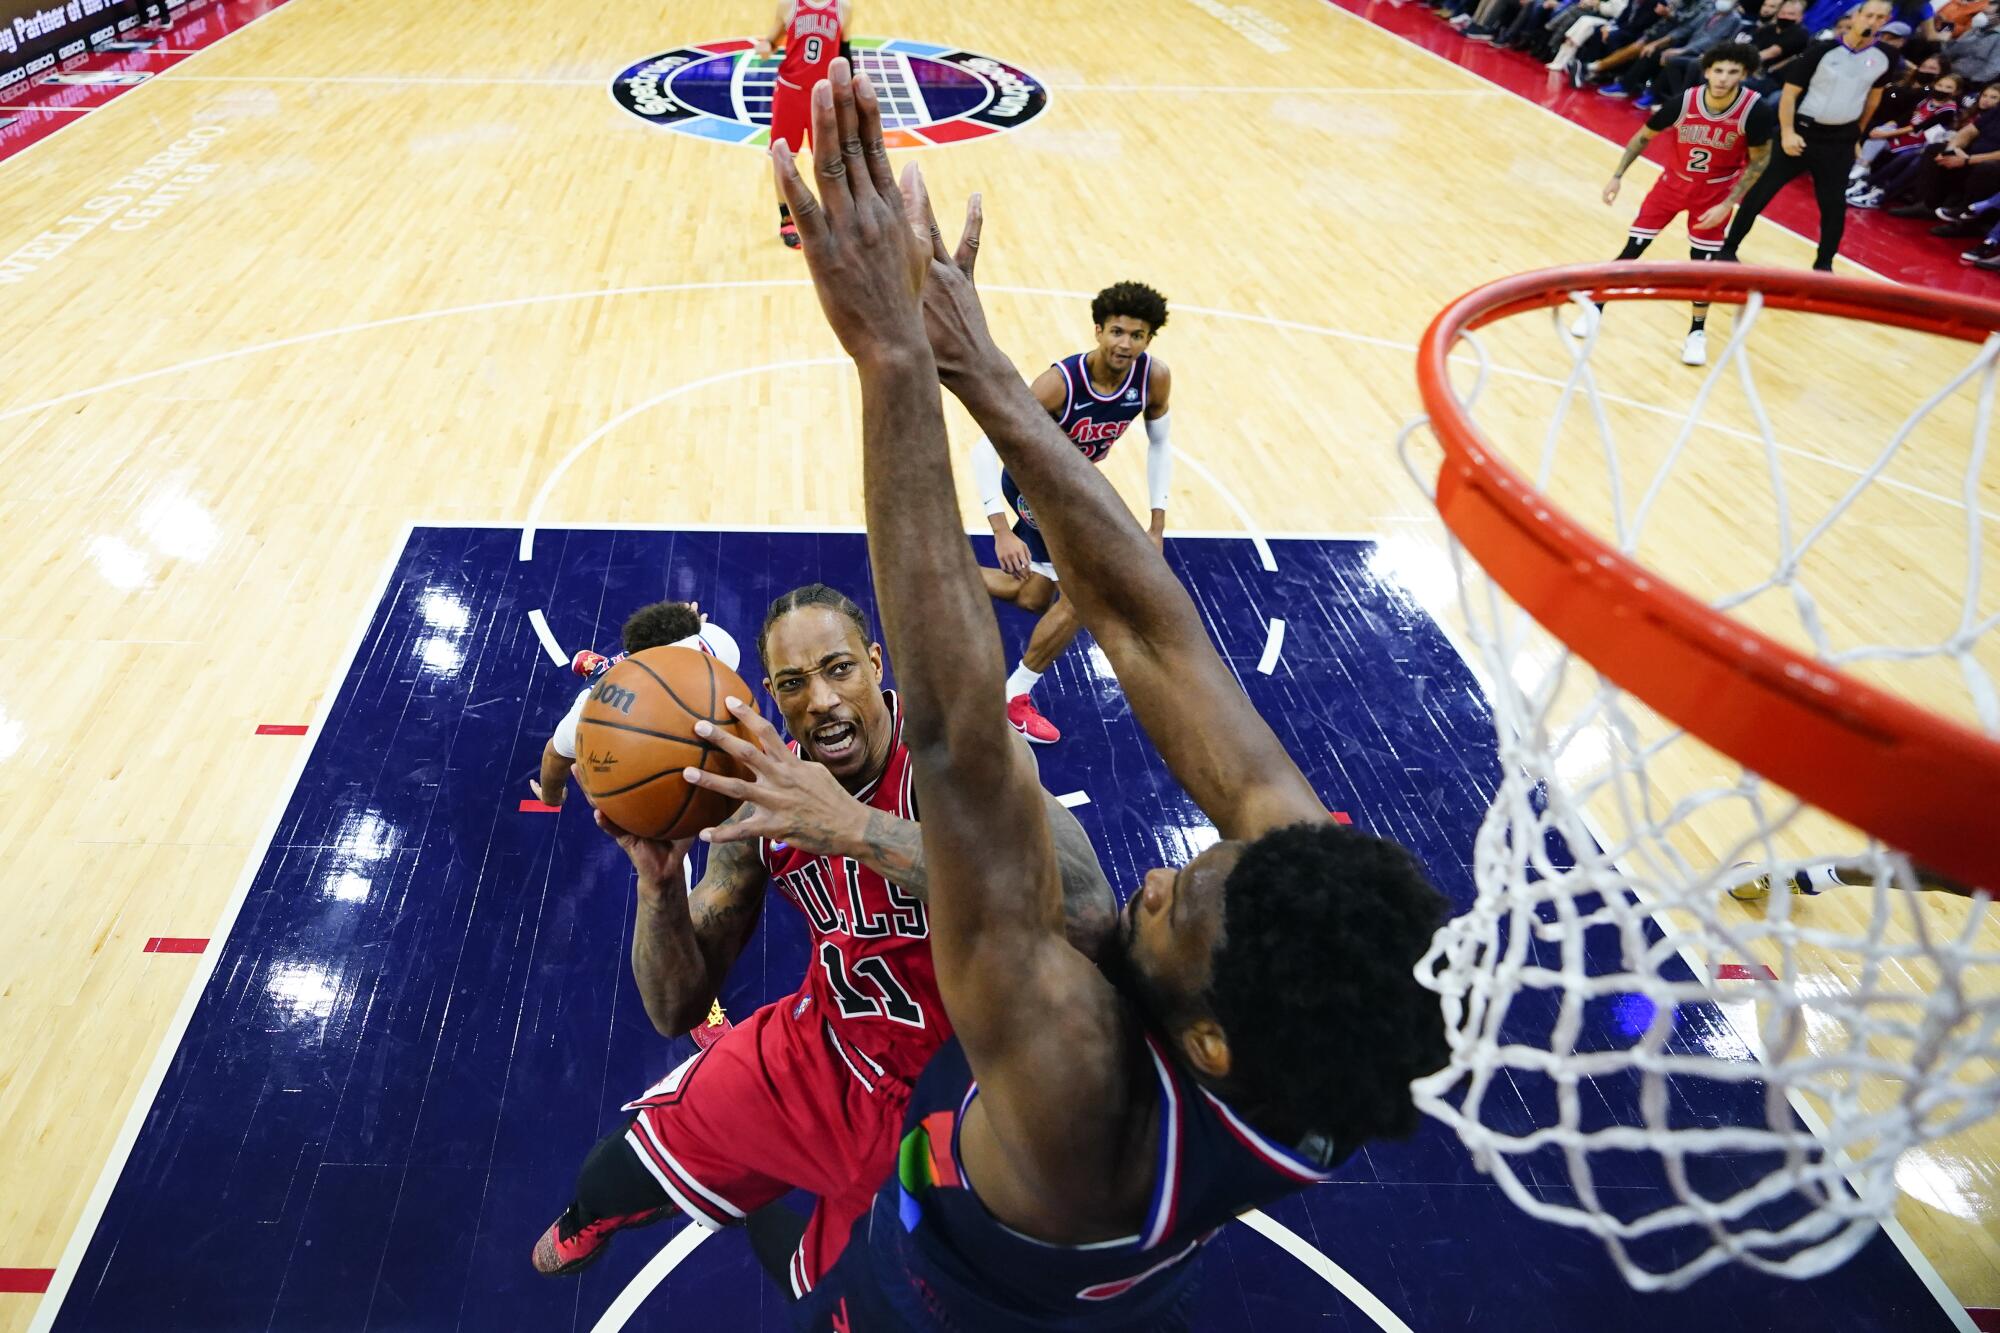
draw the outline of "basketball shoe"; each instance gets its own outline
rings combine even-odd
[[[781,223],[779,230],[780,238],[787,247],[794,249],[801,249],[802,242],[796,224],[790,217],[786,217]]]
[[[555,1276],[576,1272],[601,1258],[612,1238],[618,1231],[652,1225],[676,1211],[667,1207],[616,1217],[605,1218],[586,1224],[582,1223],[579,1206],[573,1203],[544,1233],[534,1246],[531,1259],[535,1270],[544,1275]]]
[[[1680,359],[1684,364],[1690,366],[1704,366],[1707,360],[1705,329],[1692,329],[1685,337]]]
[[[1035,744],[1051,744],[1060,740],[1061,732],[1037,710],[1028,694],[1021,694],[1010,699],[1007,704],[1007,718],[1013,728]]]
[[[1795,896],[1817,896],[1824,888],[1845,883],[1838,875],[1836,866],[1828,865],[1803,869],[1789,877],[1788,887]],[[1729,897],[1741,902],[1761,901],[1768,897],[1771,889],[1772,875],[1766,873],[1729,887]]]

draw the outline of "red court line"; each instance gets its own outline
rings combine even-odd
[[[255,734],[261,736],[302,736],[306,734],[309,726],[302,724],[260,724],[256,727]]]
[[[49,1268],[0,1268],[0,1293],[41,1294],[47,1290],[53,1278],[54,1270]]]
[[[1983,1333],[2000,1333],[2000,1309],[1981,1307],[1967,1307],[1967,1312],[1976,1327]]]
[[[536,813],[555,814],[560,812],[560,807],[547,804],[533,798],[523,798],[518,805],[519,812],[528,813]]]
[[[1760,964],[1726,963],[1717,967],[1715,974],[1717,980],[1749,980],[1754,979],[1775,980],[1775,973],[1767,966]]]
[[[1351,14],[1604,138],[1610,144],[1622,146],[1643,120],[1631,103],[1572,89],[1565,77],[1546,70],[1529,56],[1467,41],[1420,3],[1397,0],[1325,0]],[[1927,234],[1934,220],[1893,219],[1878,211],[1848,209],[1841,255],[1887,277],[1911,284],[1989,296],[2000,295],[2000,282],[1991,274],[1959,264],[1956,256],[1978,238],[1943,240]],[[1638,200],[1622,195],[1616,207],[1587,206],[1603,226],[1602,254],[1586,255],[1552,250],[1544,261],[1547,266],[1597,258],[1608,260],[1618,251]],[[1765,212],[1765,219],[1782,224],[1811,241],[1818,236],[1818,216],[1808,183],[1788,185]],[[1584,150],[1578,154],[1589,180],[1608,179],[1617,153]],[[1648,258],[1679,259],[1686,253],[1677,232],[1649,251]],[[1771,262],[1769,249],[1760,249],[1760,234],[1754,231],[1745,245],[1745,262]],[[1478,203],[1470,203],[1465,221],[1476,232]],[[1568,155],[1572,147],[1552,138],[1550,145]],[[1432,181],[1411,188],[1437,188]]]
[[[209,940],[205,938],[177,937],[153,937],[148,940],[144,948],[146,953],[200,954],[206,950]]]
[[[1329,812],[1332,819],[1337,823],[1343,825],[1352,825],[1353,821],[1349,814],[1343,811],[1334,810]]]

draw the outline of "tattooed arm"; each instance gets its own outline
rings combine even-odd
[[[1657,132],[1649,125],[1642,125],[1629,140],[1618,164],[1602,192],[1603,201],[1608,205],[1614,202],[1618,196],[1623,176],[1627,170],[1643,153]]]
[[[705,875],[691,893],[687,891],[677,856],[665,874],[649,874],[651,867],[634,854],[639,873],[632,956],[633,974],[648,1016],[662,1035],[678,1036],[702,1021],[719,993],[723,979],[747,942],[761,911],[767,877],[753,843],[730,843],[713,848]]]

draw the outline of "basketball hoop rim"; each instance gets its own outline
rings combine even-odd
[[[1713,748],[1799,797],[1966,884],[2000,888],[2000,830],[1989,829],[2000,784],[2000,742],[1812,659],[1720,613],[1606,544],[1548,499],[1500,454],[1467,414],[1451,384],[1449,359],[1460,337],[1503,318],[1569,302],[1573,294],[1608,300],[1685,300],[1741,304],[1758,292],[1768,307],[1889,325],[1979,343],[2000,330],[2000,302],[1827,274],[1718,263],[1616,263],[1561,267],[1511,276],[1476,288],[1444,308],[1418,346],[1418,384],[1432,430],[1444,448],[1435,501],[1447,526],[1494,581],[1543,626],[1612,682]]]

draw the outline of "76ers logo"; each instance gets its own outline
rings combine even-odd
[[[880,97],[887,147],[898,150],[944,145],[993,135],[1027,123],[1043,111],[1049,95],[1036,78],[1008,62],[961,49],[901,39],[853,38],[848,43],[856,72],[868,74]],[[683,48],[657,55],[628,68],[612,82],[612,97],[625,110],[663,128],[712,140],[758,147],[768,146],[771,104],[779,58],[757,60],[746,39]]]
[[[1070,437],[1084,455],[1093,462],[1101,461],[1129,427],[1130,421],[1097,423],[1087,417],[1073,424],[1069,433]]]

